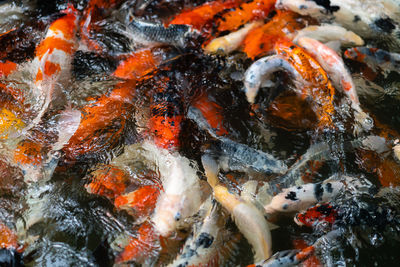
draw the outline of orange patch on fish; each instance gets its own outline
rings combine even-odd
[[[150,254],[154,250],[158,248],[159,250],[159,245],[157,244],[159,240],[159,235],[155,233],[153,226],[148,222],[144,222],[140,227],[137,232],[136,237],[131,237],[128,245],[124,249],[121,254],[120,253],[116,259],[116,263],[120,263],[128,261],[140,261],[147,258]]]
[[[304,256],[308,255],[308,253],[312,252],[313,249],[310,248],[305,241],[301,239],[296,239],[298,240],[294,240],[293,243],[295,249],[305,249],[305,251],[299,255],[304,257]],[[311,256],[300,264],[300,266],[305,267],[311,267],[322,266],[321,262],[318,259],[315,255],[311,255]]]
[[[2,223],[0,223],[0,248],[3,249],[17,249],[18,247],[17,236],[12,230]]]
[[[60,72],[61,70],[61,68],[59,64],[50,62],[51,61],[46,61],[45,64],[44,70],[44,74],[47,76],[51,76]]]
[[[176,148],[180,146],[179,136],[181,129],[181,123],[184,117],[180,115],[176,115],[172,117],[165,116],[159,115],[161,116],[152,116],[150,123],[150,130],[153,135],[155,144],[161,148],[170,149]]]
[[[24,165],[30,165],[37,166],[41,164],[43,159],[42,152],[42,146],[40,143],[29,140],[25,140],[20,142],[14,152],[14,161],[19,164]]]
[[[48,37],[37,47],[36,52],[36,56],[40,59],[47,53],[51,54],[52,53],[53,53],[55,49],[63,51],[68,54],[70,55],[73,53],[74,49],[74,43],[69,41],[52,36],[53,37]]]
[[[224,2],[218,1],[208,2],[200,6],[193,9],[194,10],[185,11],[175,17],[169,24],[182,24],[189,25],[198,30],[200,30],[204,27],[206,23],[210,22],[214,17],[217,14],[225,10],[238,6],[242,1],[234,0],[229,0]]]
[[[218,30],[219,32],[228,31],[232,31],[237,29],[241,26],[249,22],[256,20],[262,19],[267,17],[270,11],[274,9],[275,4],[275,0],[254,0],[254,1],[247,3],[242,4],[234,10],[230,11],[223,15],[219,21]]]
[[[10,110],[3,108],[0,112],[0,139],[6,139],[10,133],[10,132],[14,131],[18,131],[18,130],[23,128],[24,124],[20,118]]]
[[[121,62],[113,74],[116,77],[124,79],[137,79],[150,71],[154,69],[161,59],[157,57],[149,50],[141,50],[143,51],[136,52],[132,54],[127,58]]]
[[[59,32],[63,34],[65,40],[70,40],[74,38],[75,34],[75,24],[76,16],[72,13],[75,11],[68,11],[67,10],[68,14],[53,22],[49,28],[49,30],[50,30],[57,34]]]
[[[228,133],[226,129],[224,128],[223,123],[224,121],[222,107],[217,104],[216,103],[209,100],[207,95],[202,95],[194,102],[193,106],[200,110],[202,114],[209,124],[215,131],[216,129],[216,134],[220,136],[227,135]]]
[[[4,76],[6,77],[12,73],[17,68],[17,64],[8,60],[4,62],[0,62],[0,76]]]
[[[153,185],[144,185],[136,190],[127,194],[122,195],[117,197],[114,202],[114,206],[117,208],[122,209],[133,210],[135,215],[142,216],[148,216],[154,209],[158,198],[160,194],[160,187]]]
[[[93,176],[92,180],[89,184],[85,186],[88,191],[93,194],[97,194],[108,198],[113,199],[120,195],[125,191],[127,184],[129,180],[129,176],[122,170],[113,166],[107,165],[99,169],[98,169],[91,174]]]
[[[267,54],[273,51],[274,46],[276,42],[283,38],[287,38],[286,35],[293,33],[306,25],[306,21],[297,14],[293,12],[289,11],[278,11],[276,15],[266,24],[251,31],[246,37],[243,42],[243,50],[247,55],[248,57],[253,59]]]
[[[281,40],[275,44],[275,50],[277,54],[282,56],[287,60],[288,60],[301,76],[305,83],[302,87],[301,92],[301,96],[304,98],[312,98],[310,102],[317,117],[320,128],[330,127],[334,128],[332,118],[335,112],[335,109],[333,105],[333,101],[335,90],[326,73],[315,59],[300,47],[289,41]]]

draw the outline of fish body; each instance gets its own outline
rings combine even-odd
[[[71,4],[62,12],[66,14],[52,23],[48,29],[45,38],[36,48],[34,61],[36,61],[38,66],[35,81],[35,85],[38,90],[36,97],[43,100],[42,105],[39,109],[36,116],[25,130],[26,131],[38,124],[52,102],[56,97],[62,95],[65,88],[61,87],[60,84],[67,84],[70,76],[72,57],[77,48],[76,37],[76,33],[78,21],[78,12]]]
[[[192,163],[186,158],[175,153],[171,153],[167,150],[158,147],[154,144],[149,142],[145,142],[142,147],[146,150],[144,156],[150,160],[157,162],[159,171],[161,176],[162,191],[157,201],[156,207],[151,219],[157,232],[162,236],[169,236],[175,229],[179,222],[196,213],[202,202],[203,197],[201,191],[198,177],[197,176],[196,169],[192,167]]]
[[[228,54],[238,49],[242,43],[248,33],[254,29],[262,25],[262,21],[257,21],[246,24],[243,28],[236,31],[220,37],[213,39],[204,49],[205,52],[210,53],[215,53]]]
[[[400,67],[400,54],[396,53],[392,53],[381,49],[376,48],[362,47],[353,47],[355,48],[350,48],[345,51],[344,56],[349,59],[364,63],[374,68],[379,67],[383,70],[389,70],[398,71]]]
[[[335,208],[329,204],[318,204],[315,206],[310,208],[303,212],[297,214],[294,218],[295,223],[301,226],[314,227],[315,227],[319,224],[323,223],[332,226],[332,224],[336,221],[337,217],[337,212]]]
[[[222,211],[218,203],[213,203],[200,228],[195,230],[192,237],[188,239],[183,247],[182,251],[179,255],[169,266],[181,266],[179,267],[204,265],[211,266],[220,266],[226,260],[226,256],[231,254],[236,247],[235,244],[238,240],[231,234],[226,234],[227,230],[223,229],[226,217],[227,216],[222,215]],[[226,239],[226,237],[230,237],[233,239]]]
[[[227,188],[221,185],[213,186],[214,196],[217,201],[230,213],[237,227],[245,237],[253,248],[255,252],[254,257],[255,261],[258,261],[262,259],[268,259],[271,255],[271,249],[272,241],[269,227],[262,213],[252,204],[241,199],[233,194],[229,193]]]
[[[320,42],[311,38],[305,37],[298,38],[298,44],[301,46],[318,61],[322,67],[328,74],[335,88],[344,92],[351,102],[352,107],[355,111],[355,118],[357,123],[361,126],[363,130],[368,131],[373,127],[373,121],[371,117],[362,110],[360,104],[357,92],[350,73],[347,69],[341,57],[332,49]]]
[[[162,24],[145,21],[136,18],[132,18],[134,19],[129,23],[128,27],[127,32],[134,42],[146,45],[159,44],[168,44],[184,48],[187,44],[188,39],[196,33],[191,27],[187,25],[177,24],[170,24],[167,28]]]
[[[270,203],[264,207],[266,212],[270,214],[277,212],[292,212],[304,210],[311,206],[316,204],[320,202],[324,202],[328,201],[336,196],[345,186],[343,182],[339,181],[333,181],[329,179],[321,183],[311,183],[305,184],[301,186],[296,186],[284,189],[282,192],[273,197]]]
[[[259,262],[252,265],[248,265],[247,267],[288,267],[298,265],[312,255],[315,249],[311,246],[301,250],[292,250],[280,251],[276,253],[269,259],[262,261]]]
[[[353,46],[361,46],[365,44],[362,38],[353,32],[349,31],[342,27],[337,25],[323,24],[318,26],[314,25],[306,27],[297,31],[292,42],[297,43],[300,37],[308,37],[319,41],[325,44],[334,41],[339,41],[341,46],[346,46],[344,47]]]

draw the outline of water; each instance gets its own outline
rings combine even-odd
[[[274,252],[317,244],[315,261],[328,266],[387,266],[399,263],[400,233],[400,194],[399,189],[400,165],[391,149],[398,136],[399,73],[381,70],[371,79],[363,64],[348,60],[346,64],[352,72],[363,108],[373,116],[377,126],[370,134],[383,137],[386,149],[374,151],[353,134],[353,119],[343,95],[336,93],[334,102],[338,111],[335,120],[337,128],[335,132],[320,132],[315,129],[317,119],[308,102],[291,91],[292,85],[284,74],[277,75],[276,88],[271,91],[264,90],[259,93],[257,104],[252,107],[247,103],[241,79],[252,61],[239,51],[227,56],[203,54],[199,40],[192,40],[188,47],[180,48],[163,45],[152,48],[151,53],[163,63],[130,80],[114,75],[121,61],[127,58],[132,49],[137,51],[147,47],[131,42],[120,30],[131,14],[150,21],[167,21],[172,16],[204,1],[127,1],[109,6],[92,18],[93,39],[100,45],[101,50],[92,50],[82,41],[72,56],[70,73],[56,84],[58,91],[52,97],[52,103],[37,124],[32,123],[45,101],[34,82],[37,70],[34,65],[35,51],[51,22],[60,17],[59,12],[67,7],[67,3],[60,0],[50,4],[45,1],[0,1],[0,34],[16,28],[10,34],[0,35],[0,60],[18,63],[18,70],[0,81],[11,89],[0,92],[1,107],[12,113],[2,113],[2,127],[10,129],[0,134],[0,221],[14,232],[18,240],[18,247],[8,248],[22,255],[21,264],[28,266],[116,266],[130,240],[143,238],[137,244],[143,251],[128,265],[165,266],[177,256],[188,237],[193,234],[194,225],[202,221],[204,216],[196,210],[176,223],[176,230],[167,238],[146,237],[149,232],[146,227],[153,224],[154,206],[165,178],[160,164],[164,164],[160,154],[150,154],[147,142],[157,142],[159,126],[165,124],[165,118],[156,125],[148,123],[161,111],[173,118],[169,125],[178,135],[163,143],[167,148],[189,159],[187,164],[198,176],[198,189],[191,197],[205,200],[213,190],[207,184],[201,158],[208,150],[218,156],[216,136],[186,116],[189,109],[204,95],[219,111],[225,128],[229,139],[269,154],[292,168],[286,176],[248,171],[221,171],[218,178],[230,191],[239,194],[243,191],[243,183],[255,179],[258,190],[269,183],[272,191],[304,182],[320,182],[335,174],[352,176],[370,183],[367,190],[348,188],[329,203],[338,211],[338,219],[332,226],[311,228],[297,226],[293,221],[293,214],[278,216],[274,222],[280,227],[272,231],[272,248]],[[226,259],[221,265],[242,266],[253,263],[252,248],[228,215],[223,230],[226,235],[224,245],[233,245],[224,255]],[[61,124],[63,111],[78,111],[87,128],[79,129],[72,138],[66,132],[73,127],[74,117],[67,126]],[[80,14],[88,7],[87,1],[72,1]],[[339,237],[329,240],[320,239],[333,230],[340,232]],[[134,193],[144,188],[154,193],[134,198]],[[381,47],[377,40],[368,40],[368,45]],[[135,60],[142,63],[150,59],[143,57]]]

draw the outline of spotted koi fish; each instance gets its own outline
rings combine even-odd
[[[232,255],[237,248],[237,243],[240,239],[236,236],[223,229],[225,222],[226,216],[222,215],[220,207],[218,203],[214,202],[203,221],[201,227],[195,230],[192,237],[188,239],[183,247],[182,251],[176,259],[169,265],[170,267],[174,266],[179,267],[204,265],[211,266],[219,266],[224,263],[230,255]]]
[[[311,256],[314,252],[314,246],[310,246],[302,250],[291,250],[281,251],[276,253],[269,259],[250,265],[246,266],[249,267],[288,267],[297,265],[301,263]]]
[[[350,73],[347,69],[341,57],[333,50],[319,41],[306,37],[298,38],[298,44],[302,47],[317,60],[328,74],[335,88],[344,92],[351,101],[351,105],[355,112],[355,118],[357,125],[361,126],[360,130],[356,130],[356,132],[360,132],[361,130],[369,131],[373,126],[373,121],[371,117],[361,109],[361,108],[357,92]]]
[[[364,47],[353,47],[355,48],[350,48],[345,51],[344,56],[349,59],[364,63],[374,68],[379,67],[383,70],[387,70],[398,71],[400,67],[400,54],[395,53],[391,53],[387,51],[381,49]]]
[[[55,97],[61,95],[63,89],[59,84],[66,84],[70,76],[72,57],[77,48],[76,36],[75,36],[78,24],[78,12],[71,3],[63,12],[65,15],[52,23],[47,31],[45,38],[36,49],[35,54],[35,61],[37,61],[38,67],[35,80],[35,85],[38,91],[38,97],[44,99],[42,106],[30,125],[25,131],[37,125]]]

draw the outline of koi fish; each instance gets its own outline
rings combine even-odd
[[[145,21],[135,18],[134,17],[129,24],[126,32],[135,43],[147,45],[162,44],[168,44],[184,48],[187,44],[188,39],[196,35],[198,31],[193,29],[190,26],[181,24],[170,24],[167,28],[162,24]]]
[[[207,2],[197,7],[192,10],[185,11],[176,16],[173,20],[168,23],[171,24],[177,24],[190,25],[195,29],[199,31],[204,31],[205,25],[210,22],[216,15],[224,11],[224,10],[228,10],[237,6],[241,4],[243,1],[235,0],[228,0],[223,2],[221,1],[215,1]]]
[[[336,181],[331,179],[327,179],[321,183],[311,183],[305,184],[301,186],[296,186],[284,189],[281,193],[273,197],[270,203],[264,207],[266,212],[270,214],[277,212],[289,212],[300,211],[318,203],[328,201],[336,196],[345,186],[342,181]]]
[[[215,266],[219,266],[224,263],[228,256],[231,256],[236,249],[238,238],[222,228],[224,225],[226,216],[222,215],[220,206],[218,203],[214,202],[203,221],[201,227],[198,229],[194,230],[193,236],[186,241],[181,253],[179,255],[169,266],[179,266],[183,267],[188,266],[196,266],[200,265]]]
[[[335,208],[329,204],[317,204],[316,206],[312,207],[301,213],[296,214],[294,218],[295,223],[300,226],[315,227],[319,224],[324,223],[322,224],[327,224],[331,226],[336,220],[337,216],[337,212]]]
[[[244,80],[245,92],[247,99],[249,103],[253,104],[260,88],[265,81],[270,81],[272,74],[278,71],[285,71],[298,83],[305,83],[302,77],[292,65],[292,64],[280,55],[274,55],[262,58],[253,63],[246,71]]]
[[[296,13],[289,11],[283,11],[277,10],[277,13],[272,19],[262,26],[254,29],[247,35],[243,42],[243,50],[247,55],[248,57],[253,59],[257,57],[263,56],[273,51],[274,46],[276,42],[283,38],[291,38],[291,35],[305,26],[307,22],[307,20],[301,17]]]
[[[23,131],[26,131],[38,124],[54,98],[63,91],[59,84],[64,84],[68,81],[71,67],[72,57],[77,48],[76,38],[75,36],[77,28],[78,18],[78,12],[71,3],[66,10],[63,11],[66,15],[53,22],[48,29],[44,40],[40,43],[35,52],[35,60],[38,64],[38,68],[35,81],[35,85],[38,90],[38,97],[44,99],[39,111],[28,127]]]
[[[339,41],[340,45],[345,47],[352,46],[360,46],[364,45],[364,40],[359,36],[353,32],[349,31],[342,27],[337,25],[323,24],[318,26],[314,25],[303,28],[296,32],[292,42],[298,43],[298,40],[303,37],[308,37],[326,44],[330,42]]]
[[[399,42],[398,36],[400,19],[398,19],[400,12],[399,4],[393,0],[382,0],[378,1],[372,0],[359,1],[347,0],[330,0],[328,3],[316,1],[296,0],[278,0],[276,3],[276,9],[288,9],[302,15],[308,15],[324,22],[335,22],[363,37],[374,37],[383,36],[398,44]]]
[[[119,196],[123,194],[126,189],[129,180],[129,176],[121,169],[111,165],[104,165],[91,173],[91,180],[89,184],[85,185],[85,187],[88,193],[104,196],[110,199],[114,199]]]
[[[242,28],[236,31],[220,37],[214,39],[203,49],[207,53],[215,53],[228,54],[238,49],[249,32],[263,24],[262,21],[256,21],[247,24]]]
[[[236,225],[240,231],[245,237],[253,248],[255,252],[253,260],[258,261],[262,259],[268,259],[271,255],[271,249],[272,243],[270,230],[262,213],[252,204],[241,199],[233,194],[229,193],[226,187],[219,185],[213,186],[213,189],[215,198],[231,215]]]
[[[125,127],[128,114],[132,107],[132,100],[135,95],[135,88],[137,80],[148,73],[161,63],[162,59],[149,50],[142,50],[134,53],[121,62],[115,71],[113,76],[127,80],[116,85],[110,94],[105,94],[101,96],[95,101],[83,107],[82,112],[84,114],[80,125],[76,132],[71,138],[69,142],[63,149],[67,161],[72,162],[106,150],[110,148],[114,148],[118,143]]]
[[[161,175],[161,182],[163,191],[157,201],[156,207],[151,219],[157,232],[162,236],[169,236],[175,229],[179,222],[196,213],[202,202],[203,197],[200,188],[199,179],[196,172],[195,165],[186,158],[161,148],[154,144],[146,141],[143,145],[144,152],[144,156],[150,160],[157,162],[158,170]]]
[[[228,31],[232,31],[237,30],[240,26],[253,21],[263,19],[267,17],[272,10],[274,10],[275,0],[254,0],[247,3],[243,3],[234,10],[228,12],[222,15],[222,16],[217,22],[219,32]]]
[[[255,261],[259,261],[263,259],[268,259],[271,255],[271,248],[272,244],[270,230],[268,225],[262,213],[250,202],[244,200],[238,196],[228,192],[227,188],[218,184],[218,176],[217,178],[218,170],[217,163],[208,156],[203,156],[202,161],[208,183],[213,189],[214,198],[230,213],[236,225],[240,231],[245,237],[249,243],[253,248],[255,252],[254,257]]]
[[[314,252],[314,246],[310,246],[302,250],[291,250],[281,251],[274,254],[270,259],[264,260],[254,264],[246,266],[249,267],[288,267],[297,265],[301,263],[311,256]]]
[[[357,124],[361,126],[364,131],[369,131],[373,126],[373,121],[371,117],[361,109],[357,92],[351,76],[342,59],[335,51],[318,41],[307,37],[302,37],[298,39],[298,44],[304,48],[309,53],[320,63],[322,67],[328,74],[332,82],[336,89],[341,89],[347,96],[350,99],[352,108],[355,110],[355,119]],[[358,133],[360,130],[356,130]]]
[[[383,70],[387,70],[398,71],[400,67],[400,54],[395,53],[391,53],[387,51],[381,49],[364,47],[353,47],[355,48],[350,48],[345,51],[344,56],[349,59],[364,63],[374,68],[379,67]]]

